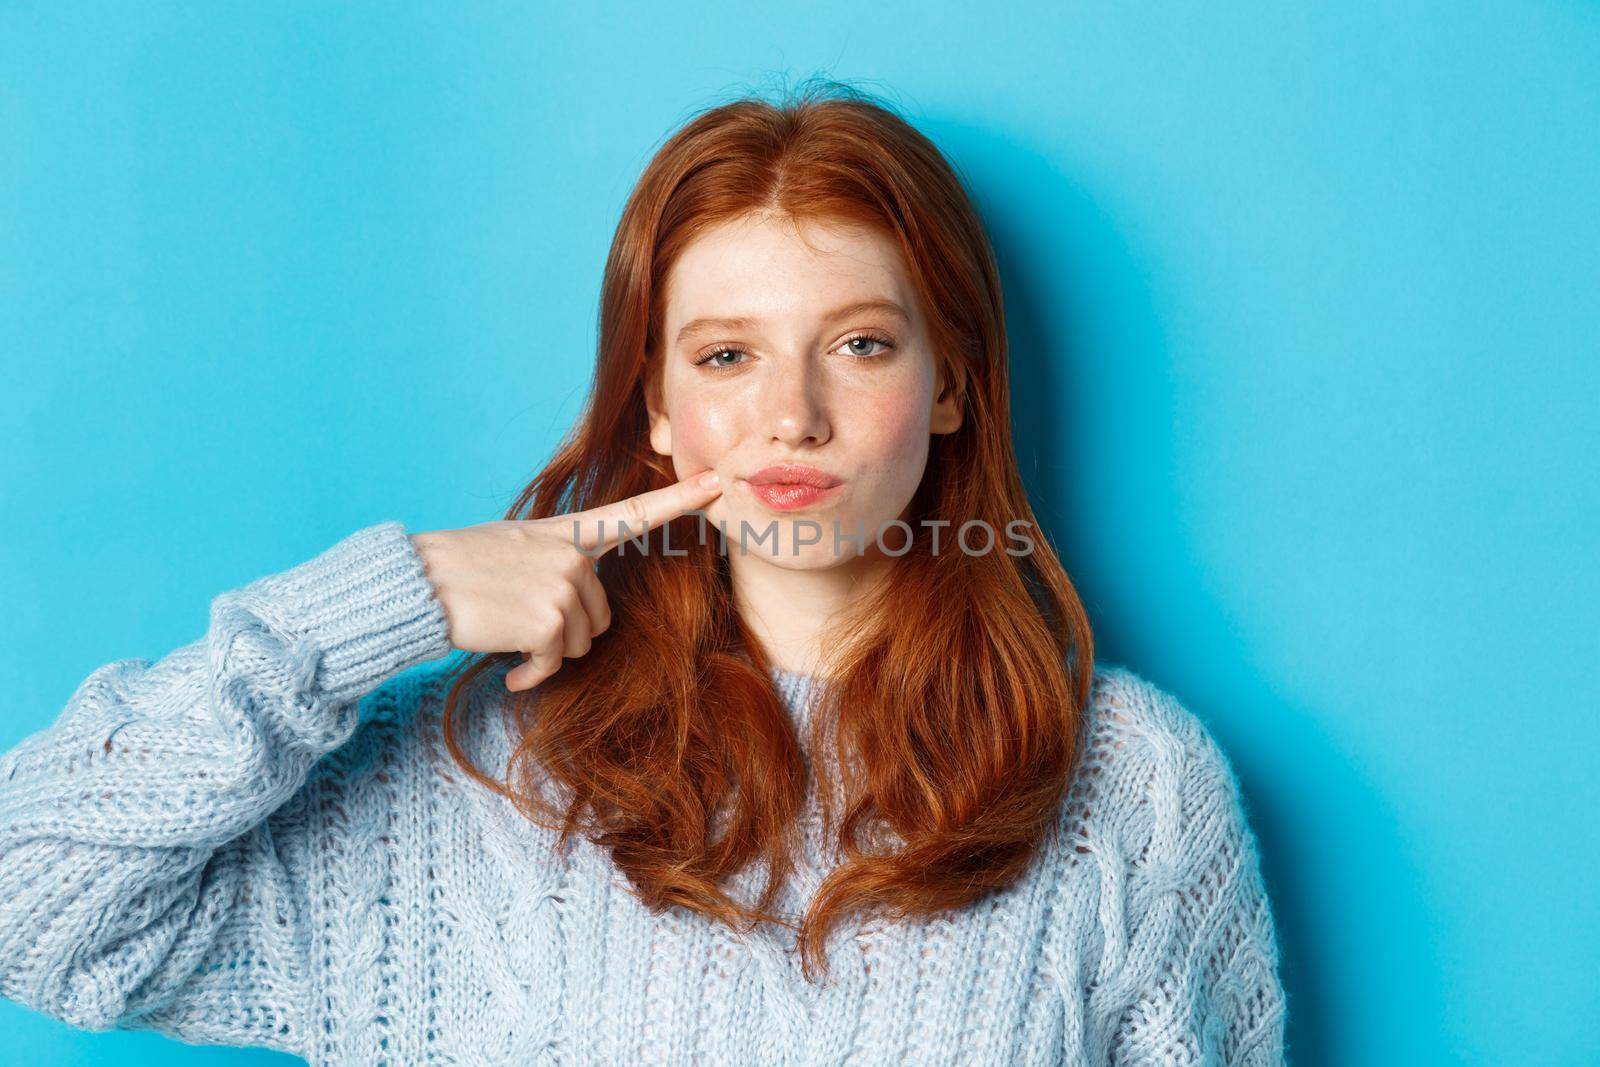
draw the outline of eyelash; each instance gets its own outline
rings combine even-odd
[[[894,348],[893,342],[887,337],[872,331],[861,331],[843,339],[840,346],[859,340],[869,340],[881,345],[886,351]],[[718,356],[733,353],[748,354],[747,350],[737,345],[723,345],[709,352],[694,361],[695,366],[707,365]],[[741,364],[729,364],[718,366],[711,366],[712,370],[719,372],[732,370]],[[863,361],[879,358],[883,355],[882,351],[869,355],[851,357]]]

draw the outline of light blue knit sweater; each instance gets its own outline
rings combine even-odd
[[[1272,916],[1232,770],[1205,727],[1171,698],[1120,666],[1097,670],[1083,754],[1055,836],[1023,882],[964,911],[917,924],[838,926],[827,948],[833,973],[823,988],[802,981],[790,931],[767,929],[750,940],[678,909],[655,918],[630,893],[606,855],[587,841],[558,858],[547,834],[459,771],[438,741],[442,670],[420,666],[450,653],[444,614],[404,527],[389,521],[357,531],[310,561],[214,598],[207,635],[155,662],[124,658],[95,670],[75,689],[59,719],[0,758],[0,995],[84,1029],[150,1028],[192,1043],[272,1046],[320,1064],[919,1065],[1282,1064],[1285,1011]],[[826,861],[813,800],[803,831],[808,860],[780,906],[797,918]],[[479,766],[500,771],[511,746],[491,708],[468,709]],[[773,680],[800,725],[810,706],[812,679],[776,670]],[[764,872],[749,868],[736,888],[752,901]]]

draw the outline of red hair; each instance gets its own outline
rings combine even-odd
[[[602,285],[596,372],[584,410],[549,462],[506,511],[506,519],[548,518],[605,504],[677,481],[671,462],[649,447],[645,387],[659,368],[663,283],[677,255],[706,229],[753,212],[874,227],[901,248],[940,367],[961,395],[964,420],[956,432],[935,435],[909,518],[915,540],[875,590],[855,604],[827,658],[825,698],[811,715],[809,769],[761,648],[734,608],[725,555],[688,515],[650,533],[650,549],[608,553],[598,563],[614,621],[589,649],[531,691],[506,695],[504,708],[517,743],[503,784],[479,772],[454,738],[450,721],[463,688],[483,673],[522,662],[519,652],[486,654],[464,664],[446,699],[442,732],[452,755],[474,779],[511,799],[530,820],[560,833],[559,848],[577,831],[606,848],[639,899],[655,913],[677,904],[739,929],[767,921],[794,928],[808,981],[832,927],[856,911],[908,920],[959,908],[1015,882],[1033,861],[1056,820],[1074,764],[1094,665],[1091,627],[1075,590],[1037,525],[1017,469],[1012,441],[1001,287],[991,246],[961,181],[937,148],[891,107],[838,82],[809,83],[777,105],[751,96],[705,110],[683,125],[656,153],[628,198],[612,243]],[[819,886],[799,926],[768,910],[794,866],[789,831],[804,804],[809,773],[818,774],[825,833],[839,843],[841,862]],[[1032,524],[1032,553],[948,551],[951,533],[976,518],[998,533],[1018,518]],[[725,880],[756,860],[767,866],[765,891],[751,908],[724,892]],[[923,518],[951,521],[937,554]],[[564,787],[560,808],[540,794],[540,774]]]

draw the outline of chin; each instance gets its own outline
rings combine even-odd
[[[824,571],[847,565],[861,558],[848,550],[846,555],[835,556],[825,545],[808,545],[802,547],[796,555],[786,549],[780,553],[770,554],[759,550],[751,552],[750,558],[791,571]]]
[[[836,516],[826,511],[781,514],[738,515],[726,517],[728,539],[727,552],[730,557],[741,554],[740,541],[741,520],[748,525],[743,551],[743,556],[791,570],[818,570],[831,568],[864,558],[854,542],[841,535],[837,555],[834,548],[833,526]],[[848,532],[854,528],[854,523],[842,517],[837,518],[841,531]],[[796,537],[813,538],[820,528],[820,539],[796,545]],[[722,516],[713,516],[713,524]]]

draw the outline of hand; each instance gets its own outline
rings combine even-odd
[[[559,670],[564,658],[578,658],[588,653],[594,636],[608,629],[612,615],[594,564],[597,557],[621,544],[624,522],[631,538],[716,499],[722,491],[719,485],[703,486],[698,479],[714,473],[703,472],[672,485],[585,511],[536,520],[498,520],[455,530],[438,530],[410,535],[447,616],[451,646],[469,652],[523,652],[527,660],[505,675],[508,691],[529,690]]]

